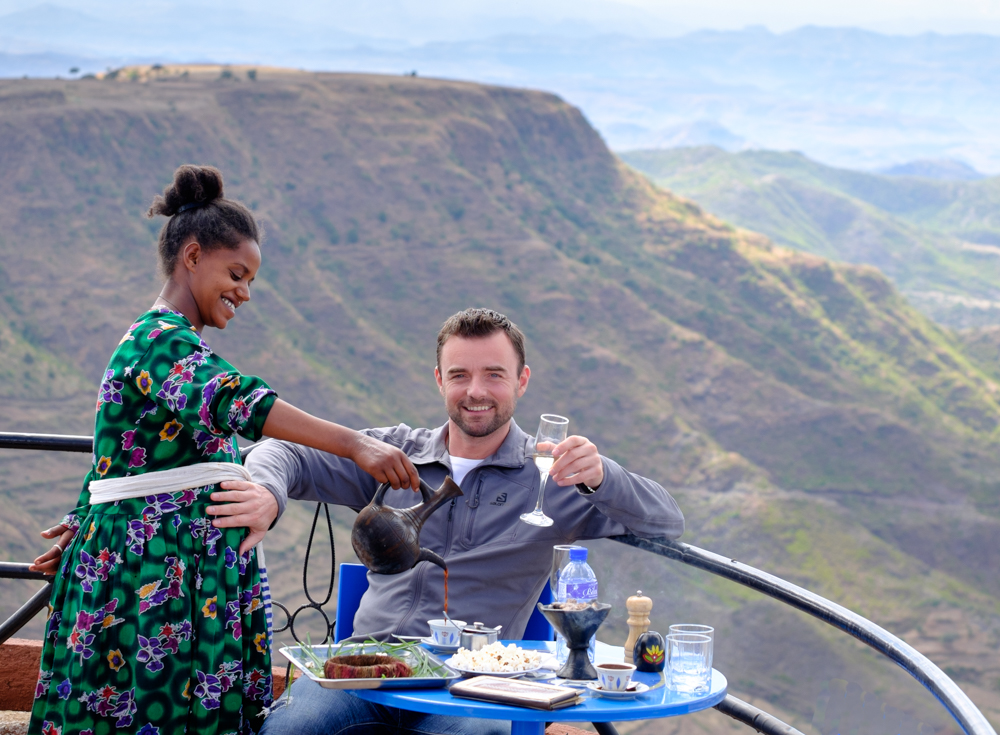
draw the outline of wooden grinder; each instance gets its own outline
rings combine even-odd
[[[642,591],[638,590],[636,595],[629,597],[626,602],[626,607],[629,615],[627,622],[629,629],[629,634],[624,646],[624,661],[631,664],[633,660],[633,650],[639,636],[648,631],[650,624],[649,614],[652,608],[652,602],[650,598],[642,595]]]

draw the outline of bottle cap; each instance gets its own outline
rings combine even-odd
[[[573,548],[575,549],[570,549],[569,554],[570,561],[587,561],[588,549],[586,548]]]

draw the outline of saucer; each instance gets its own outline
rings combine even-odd
[[[427,648],[433,653],[457,653],[459,646],[458,644],[450,646],[440,644],[434,641],[433,637],[429,636],[414,636],[394,635],[394,637],[403,642],[410,642],[415,641],[420,643]]]
[[[461,645],[458,644],[450,645],[446,645],[438,643],[432,637],[428,636],[419,638],[420,643],[435,653],[456,653]]]
[[[636,697],[649,691],[649,686],[643,683],[632,682],[627,690],[621,691],[606,691],[602,689],[599,683],[593,681],[588,683],[586,688],[591,691],[600,696],[611,699],[630,699]],[[636,685],[632,689],[632,684]]]

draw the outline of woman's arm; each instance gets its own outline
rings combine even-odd
[[[419,487],[419,475],[409,458],[399,449],[353,430],[315,417],[280,399],[276,399],[267,416],[263,429],[263,435],[297,443],[350,459],[380,483],[388,482],[395,490],[402,487],[415,489]]]

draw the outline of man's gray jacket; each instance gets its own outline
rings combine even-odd
[[[423,525],[420,544],[443,556],[449,568],[449,613],[456,619],[503,626],[503,638],[520,638],[551,570],[552,546],[631,532],[641,537],[679,537],[685,528],[682,513],[671,495],[657,483],[628,472],[612,460],[603,457],[604,480],[595,493],[586,496],[573,487],[546,486],[543,510],[556,522],[546,528],[521,523],[518,516],[535,508],[540,476],[531,459],[534,439],[511,422],[509,433],[497,452],[467,474],[460,486],[465,494],[436,510]],[[334,503],[360,510],[370,502],[379,484],[350,460],[299,445],[271,440],[256,446],[245,463],[255,481],[273,492],[283,512],[287,498]],[[443,572],[438,566],[423,562],[398,575],[368,575],[370,585],[354,618],[354,634],[384,639],[392,634],[429,635],[426,620],[440,618],[443,605]],[[416,466],[421,478],[438,488],[451,471],[447,449],[447,424],[434,430],[400,426],[365,430],[366,434],[402,449]],[[411,490],[388,490],[384,502],[394,507],[410,507],[420,500]]]

